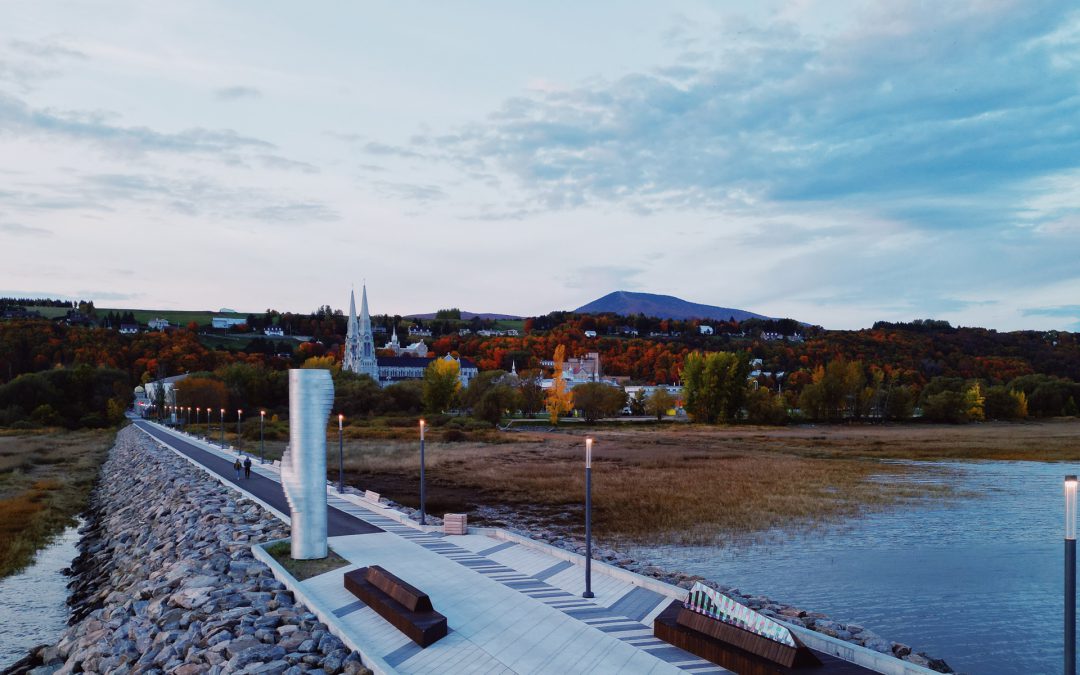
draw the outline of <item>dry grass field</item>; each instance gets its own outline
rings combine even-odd
[[[593,474],[596,533],[607,541],[713,543],[734,535],[835,522],[870,509],[888,508],[913,500],[950,497],[949,491],[924,480],[929,473],[948,473],[931,460],[1080,460],[1080,420],[1010,424],[857,426],[769,428],[674,425],[596,429]],[[428,510],[435,514],[459,510],[475,513],[478,507],[492,506],[530,520],[576,528],[582,522],[584,431],[570,430],[561,433],[508,433],[510,443],[429,443],[427,447]],[[402,503],[417,506],[418,452],[416,443],[379,440],[346,442],[346,467],[348,483],[377,491]],[[331,443],[331,473],[336,478],[336,443]],[[927,464],[885,462],[893,459],[932,461]]]
[[[31,563],[37,550],[48,542],[50,538],[74,522],[74,518],[84,507],[95,478],[115,435],[115,430],[103,430],[72,432],[50,430],[31,432],[7,432],[0,435],[0,578],[18,571]]]

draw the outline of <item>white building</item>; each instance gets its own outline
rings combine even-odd
[[[714,327],[707,325],[698,325],[699,334],[704,335],[714,335]]]
[[[264,329],[264,335],[274,337],[284,337],[283,329],[279,326],[270,326]]]
[[[163,330],[169,327],[170,325],[169,321],[165,319],[161,318],[156,318],[148,322],[148,326],[150,330]]]
[[[227,329],[233,326],[242,325],[247,323],[246,317],[212,317],[212,327],[215,328]]]

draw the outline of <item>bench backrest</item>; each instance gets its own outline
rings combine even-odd
[[[432,605],[429,596],[377,565],[368,566],[365,576],[368,582],[412,611],[420,612],[433,611]]]
[[[372,502],[379,503],[380,499],[380,494],[367,489],[364,494],[364,499]]]

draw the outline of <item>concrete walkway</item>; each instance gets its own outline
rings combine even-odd
[[[406,673],[723,673],[730,672],[652,637],[652,620],[671,600],[654,581],[603,565],[593,565],[593,600],[583,600],[584,580],[580,557],[523,539],[515,541],[485,534],[449,536],[403,519],[401,514],[327,487],[329,508],[368,524],[370,533],[330,536],[330,546],[351,565],[292,585],[311,605],[329,610],[328,623],[373,660],[377,670]],[[449,636],[423,650],[343,588],[344,572],[376,563],[429,594],[436,609],[448,617]],[[140,422],[141,428],[247,495],[245,483],[213,471],[214,460],[232,460],[236,455],[182,433]],[[252,472],[269,481],[280,482],[277,467],[255,463]],[[273,507],[278,516],[287,521],[287,515]],[[189,450],[198,447],[203,456]]]

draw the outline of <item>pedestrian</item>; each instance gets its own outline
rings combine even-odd
[[[244,469],[244,473],[245,479],[250,479],[251,474],[252,462],[250,456],[246,457],[243,465]]]
[[[242,465],[239,458],[236,458],[233,467],[235,471],[236,479],[239,480],[241,476]]]

